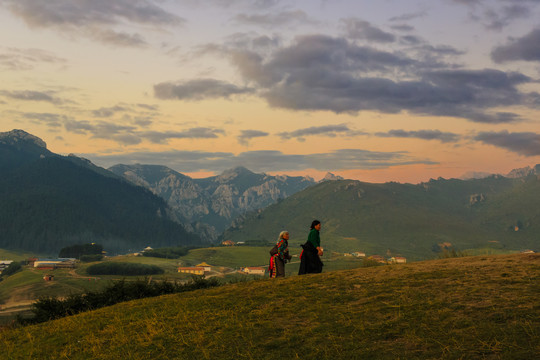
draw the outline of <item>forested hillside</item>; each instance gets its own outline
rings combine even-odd
[[[71,244],[96,242],[102,244],[106,251],[113,252],[132,250],[137,251],[147,246],[153,247],[187,245],[199,242],[198,236],[189,233],[170,216],[171,212],[164,200],[143,188],[135,186],[103,170],[99,172],[94,170],[94,166],[80,159],[61,156],[51,153],[34,139],[30,139],[24,133],[3,133],[0,139],[0,166],[3,170],[0,174],[0,248],[34,251],[49,254],[57,254],[61,248]],[[104,171],[110,176],[103,176]]]

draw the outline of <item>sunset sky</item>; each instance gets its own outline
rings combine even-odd
[[[207,177],[237,166],[271,174],[309,175],[319,180],[327,171],[348,178],[371,182],[399,181],[415,183],[439,177],[460,177],[468,172],[508,173],[511,169],[540,164],[540,0],[298,0],[0,0],[0,133],[20,128],[46,141],[49,150],[64,155],[72,153],[105,168],[118,164],[161,164],[192,177]]]

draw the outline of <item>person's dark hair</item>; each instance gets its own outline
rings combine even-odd
[[[315,220],[313,220],[311,225],[310,229],[314,229],[315,226],[321,223],[319,222],[321,221]]]

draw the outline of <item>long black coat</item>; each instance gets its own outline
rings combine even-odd
[[[307,241],[305,244],[301,245],[303,249],[299,271],[298,275],[313,273],[321,273],[322,271],[323,264],[318,254],[318,252],[311,242]]]

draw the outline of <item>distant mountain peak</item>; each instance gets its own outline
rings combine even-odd
[[[227,180],[233,179],[242,176],[251,175],[255,175],[255,173],[254,173],[248,169],[242,166],[239,166],[234,168],[226,170],[219,175],[218,178],[222,180],[226,179]]]
[[[511,170],[506,176],[506,177],[511,178],[517,178],[524,177],[530,175],[536,175],[540,174],[540,164],[538,164],[533,167],[528,166]]]
[[[223,174],[228,173],[236,173],[238,174],[247,173],[251,174],[254,173],[245,167],[241,166],[237,166],[237,167],[227,170],[224,171]]]
[[[344,178],[340,176],[338,176],[330,172],[327,172],[327,173],[321,181],[321,182],[326,181],[343,180],[344,180]]]
[[[459,179],[466,180],[477,179],[481,179],[494,175],[493,173],[484,172],[474,171],[469,171],[460,176]]]
[[[15,145],[23,143],[31,143],[42,148],[47,149],[46,143],[41,139],[24,131],[24,130],[15,129],[8,132],[4,132],[0,133],[0,143],[3,143],[11,145]]]

